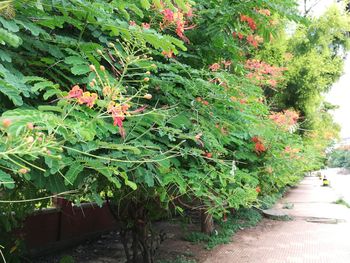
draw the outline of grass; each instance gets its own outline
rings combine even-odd
[[[333,203],[338,204],[346,206],[344,207],[350,208],[350,204],[345,201],[344,199],[340,198]]]
[[[294,204],[292,203],[284,203],[282,208],[285,209],[293,209],[294,208]]]
[[[221,244],[226,244],[230,242],[233,235],[239,230],[250,227],[256,226],[262,218],[261,214],[255,209],[251,208],[252,209],[242,209],[238,211],[234,216],[228,218],[227,222],[219,222],[217,225],[217,229],[214,234],[210,236],[199,232],[192,232],[185,236],[185,240],[189,241],[193,243],[204,243],[206,249],[211,249]]]
[[[277,201],[281,199],[284,195],[291,187],[292,186],[286,186],[279,192],[264,196],[260,198],[259,203],[260,204],[259,208],[264,210],[272,208]]]

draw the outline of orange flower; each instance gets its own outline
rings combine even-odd
[[[270,10],[268,9],[260,9],[256,11],[258,11],[258,13],[259,13],[266,16],[270,16],[271,14]]]
[[[258,154],[260,154],[266,151],[266,149],[264,145],[260,142],[259,142],[255,144],[255,152]]]
[[[113,102],[108,106],[107,110],[110,114],[111,113],[113,120],[113,124],[114,126],[118,126],[120,135],[124,138],[125,136],[125,131],[123,127],[123,122],[130,106],[127,104],[119,105],[115,105],[115,103]]]
[[[82,96],[77,99],[78,103],[81,104],[85,104],[89,107],[92,108],[94,105],[98,97],[96,93],[84,92]]]
[[[142,25],[143,29],[147,29],[145,30],[150,29],[150,24],[148,23],[142,23]]]
[[[209,68],[210,70],[214,72],[219,70],[221,67],[219,63],[215,63],[209,66]]]
[[[256,143],[260,142],[260,138],[256,136],[255,135],[252,139],[252,142]]]
[[[259,44],[258,42],[253,35],[249,35],[248,37],[247,35],[247,42],[254,47],[257,48]]]
[[[254,150],[258,155],[266,151],[266,148],[263,143],[260,137],[256,136],[255,136],[250,140],[255,143]]]
[[[240,18],[241,21],[243,22],[247,22],[249,27],[253,30],[253,31],[257,29],[257,27],[255,21],[254,22],[253,18],[250,17],[245,15],[241,15]]]
[[[2,124],[4,128],[8,128],[11,124],[13,122],[9,119],[3,119]]]
[[[174,57],[173,51],[169,50],[171,51],[162,51],[162,56],[163,54],[166,58],[170,58]]]
[[[77,85],[75,85],[69,92],[67,98],[78,98],[82,96],[83,94],[83,90]]]
[[[207,158],[212,158],[212,153],[208,152],[205,154]]]
[[[171,22],[170,23],[174,21],[174,15],[173,11],[169,9],[166,9],[161,12],[163,15],[163,22],[167,23]]]
[[[231,66],[232,62],[231,60],[223,60],[222,62],[224,65],[225,69]]]

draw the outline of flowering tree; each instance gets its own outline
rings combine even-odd
[[[101,205],[106,202],[114,216],[121,224],[121,233],[128,261],[133,263],[141,254],[144,262],[153,262],[151,221],[167,211],[183,215],[185,209],[198,209],[208,223],[212,217],[221,218],[234,208],[249,207],[258,203],[260,197],[278,192],[286,186],[297,182],[305,171],[317,167],[321,159],[317,154],[335,134],[331,133],[319,148],[308,142],[309,137],[327,135],[310,132],[303,138],[298,132],[299,122],[303,120],[303,111],[293,105],[283,104],[283,99],[289,91],[288,86],[291,82],[286,64],[296,58],[297,52],[284,50],[279,60],[270,60],[267,55],[286,19],[297,19],[294,1],[284,0],[239,2],[223,1],[221,8],[216,1],[117,1],[64,1],[60,4],[49,1],[28,1],[23,4],[13,2],[0,17],[0,22],[7,37],[3,40],[5,47],[0,49],[1,116],[0,121],[0,201],[2,212],[0,230],[7,233],[20,224],[21,220],[35,209],[47,206],[52,196],[62,196],[74,202],[89,200]],[[18,242],[5,235],[0,237],[6,253],[20,250]],[[127,245],[132,242],[132,252]]]

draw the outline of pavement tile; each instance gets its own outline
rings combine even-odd
[[[294,203],[293,209],[282,209],[295,218],[291,221],[276,221],[265,219],[255,228],[243,230],[235,235],[231,244],[223,245],[213,251],[212,256],[206,259],[203,263],[319,263],[350,263],[350,209],[342,205],[332,203],[338,199],[341,193],[334,188],[324,187],[320,187],[321,181],[316,177],[306,177],[299,186],[291,190],[274,208],[281,209],[285,203]],[[335,219],[339,219],[336,224],[332,223],[327,223],[327,220],[316,222],[307,222],[307,218]],[[343,186],[345,184],[334,180],[342,180],[334,174],[329,176],[335,185],[340,185],[343,187],[342,192],[348,188]],[[350,176],[344,180],[349,180],[350,187]]]

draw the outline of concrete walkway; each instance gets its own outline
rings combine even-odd
[[[232,243],[227,245],[223,245],[213,251],[212,256],[206,259],[204,263],[323,263],[350,263],[350,209],[343,205],[333,203],[343,195],[336,189],[325,187],[321,187],[321,181],[316,177],[306,177],[297,188],[292,189],[274,208],[281,209],[293,217],[293,221],[276,221],[265,219],[257,227],[239,232],[233,239]],[[347,188],[339,180],[336,184],[341,186],[343,192]],[[295,205],[292,209],[284,209],[286,203]],[[334,185],[336,177],[329,174],[329,179]],[[349,182],[347,176],[345,182]],[[350,183],[348,187],[350,190]]]

